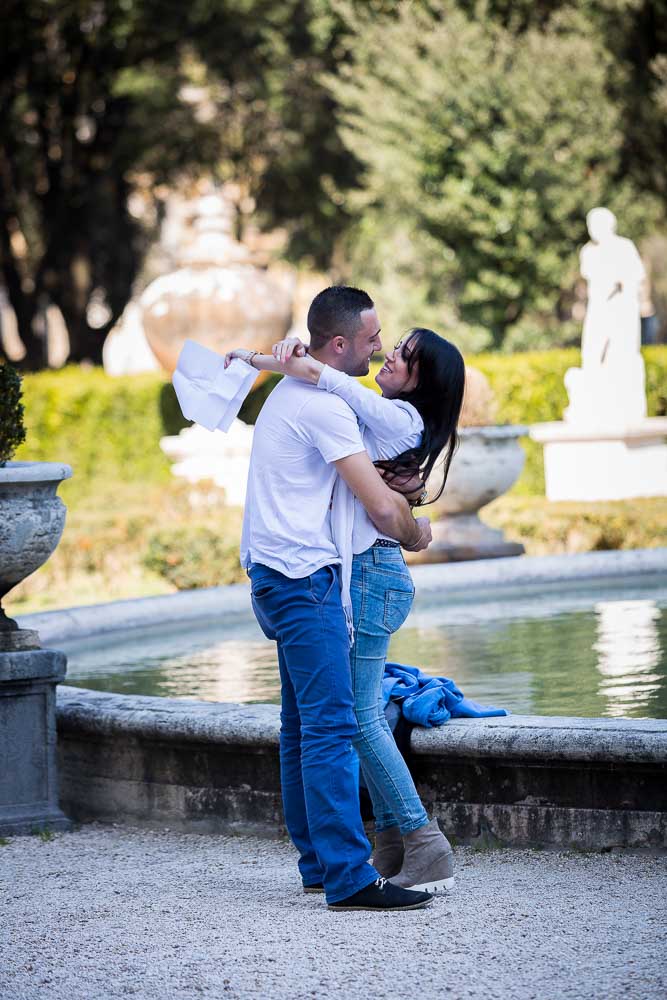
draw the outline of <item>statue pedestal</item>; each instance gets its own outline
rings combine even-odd
[[[243,506],[245,502],[247,482],[254,428],[235,418],[227,434],[217,431],[209,431],[196,424],[181,431],[178,435],[160,439],[160,447],[172,462],[172,474],[193,483],[210,480],[225,490],[226,503],[233,506]]]
[[[667,417],[646,419],[633,425],[599,428],[562,422],[537,424],[530,428],[530,438],[544,445],[546,492],[548,500],[605,501],[667,495]]]
[[[404,552],[407,564],[416,564],[448,562],[510,557],[522,555],[525,551],[523,544],[507,540],[501,530],[492,528],[482,522],[477,513],[458,513],[445,516],[431,523],[433,540],[427,549],[417,553]]]
[[[26,834],[46,829],[61,830],[71,829],[71,822],[60,810],[58,802],[56,747],[55,687],[65,677],[66,659],[62,652],[43,649],[22,651],[0,651],[0,761],[0,835]]]

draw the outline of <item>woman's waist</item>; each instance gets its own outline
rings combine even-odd
[[[353,566],[366,565],[380,567],[386,567],[393,572],[401,572],[409,577],[409,571],[405,562],[400,544],[395,541],[377,537],[374,542],[363,552],[353,554]]]
[[[398,546],[399,542],[381,533],[373,523],[365,510],[358,500],[355,500],[355,505],[352,538],[352,548],[354,555],[362,554],[369,549],[379,540]]]

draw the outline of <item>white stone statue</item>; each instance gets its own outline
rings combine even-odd
[[[570,404],[563,417],[570,424],[604,427],[634,424],[646,418],[645,371],[641,352],[639,291],[646,274],[640,257],[632,240],[616,235],[616,217],[607,208],[598,207],[587,214],[587,226],[591,239],[582,249],[580,255],[580,270],[588,285],[588,304],[582,332],[582,367],[570,369],[565,378]]]

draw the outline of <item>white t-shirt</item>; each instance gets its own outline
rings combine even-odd
[[[320,377],[317,388],[345,400],[357,415],[362,426],[362,442],[372,461],[391,459],[420,444],[424,428],[423,420],[414,406],[407,401],[385,398],[360,384],[356,379],[325,365]],[[378,537],[389,537],[378,531],[360,501],[354,496],[354,507],[352,541],[352,552],[356,554],[366,551]]]
[[[241,545],[241,562],[246,569],[253,561],[268,566],[293,579],[302,578],[327,565],[340,563],[340,556],[332,540],[331,527],[331,496],[337,473],[333,462],[365,450],[355,414],[340,396],[322,391],[315,386],[290,378],[284,378],[266,400],[255,426],[249,472]]]

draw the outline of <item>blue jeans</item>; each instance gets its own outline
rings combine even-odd
[[[328,902],[337,902],[355,893],[378,878],[378,873],[368,862],[370,846],[361,821],[358,790],[358,761],[350,740],[357,734],[350,674],[348,633],[341,601],[338,571],[329,565],[302,579],[291,579],[263,565],[254,563],[249,570],[254,613],[267,638],[277,641],[282,696],[280,745],[281,781],[285,821],[290,835],[299,852],[299,869],[305,885],[323,883]]]
[[[400,548],[377,546],[353,557],[351,591],[356,640],[350,654],[355,711],[360,732],[353,738],[372,803],[377,831],[398,825],[401,833],[406,834],[426,824],[428,819],[405,761],[397,747],[384,715],[381,688],[386,658],[391,634],[399,629],[407,617],[414,599],[414,587]]]

